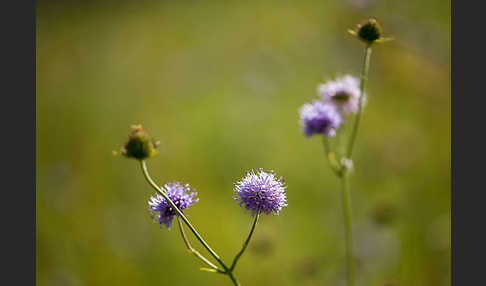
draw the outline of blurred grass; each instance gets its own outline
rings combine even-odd
[[[251,218],[232,201],[232,184],[250,168],[273,169],[287,181],[289,205],[279,216],[262,218],[249,250],[241,260],[236,273],[243,285],[344,285],[343,236],[339,183],[325,164],[320,140],[303,138],[299,127],[297,108],[315,97],[317,83],[343,73],[359,74],[363,48],[345,30],[370,15],[378,17],[394,41],[376,48],[372,56],[367,105],[355,153],[356,170],[351,181],[359,278],[360,285],[450,285],[450,265],[450,9],[449,4],[439,0],[385,1],[137,1],[37,2],[37,285],[229,285],[227,278],[198,271],[198,261],[186,253],[177,231],[161,229],[149,219],[146,203],[152,189],[145,183],[135,161],[112,156],[111,151],[120,148],[132,123],[140,123],[161,141],[161,154],[148,162],[153,176],[160,184],[177,179],[190,183],[199,192],[200,202],[186,213],[215,249],[228,262],[238,250],[250,226]]]

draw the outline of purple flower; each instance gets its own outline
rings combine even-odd
[[[240,201],[238,204],[244,206],[246,210],[252,210],[252,214],[254,215],[259,212],[263,212],[267,215],[271,213],[278,214],[282,207],[287,206],[286,200],[287,202],[285,191],[286,187],[283,182],[282,178],[276,178],[273,172],[274,171],[264,172],[261,168],[257,174],[253,170],[247,171],[246,176],[236,183],[233,191],[235,194],[234,199]]]
[[[315,101],[311,104],[307,103],[302,106],[300,110],[300,115],[303,131],[307,137],[311,136],[315,134],[323,134],[330,137],[334,137],[336,134],[335,130],[338,128],[342,120],[341,116],[334,106],[329,104],[325,104],[319,101]]]
[[[169,183],[160,189],[167,194],[172,201],[181,211],[187,208],[200,199],[194,199],[194,196],[198,194],[195,192],[191,192],[191,188],[188,184],[182,185],[178,182],[172,182],[174,183]],[[164,225],[168,228],[170,228],[172,221],[174,217],[177,213],[164,198],[161,194],[156,193],[156,195],[151,197],[148,202],[149,206],[149,210],[152,214],[153,218],[157,217],[160,225]]]
[[[330,81],[324,84],[318,85],[318,94],[324,101],[326,103],[334,105],[336,109],[344,114],[351,112],[355,113],[358,111],[360,94],[359,80],[354,77],[349,75],[345,75],[345,76],[338,78],[334,81]]]

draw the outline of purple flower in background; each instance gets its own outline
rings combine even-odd
[[[312,135],[321,133],[325,135],[333,138],[336,134],[335,130],[338,128],[342,120],[341,116],[334,106],[329,104],[325,104],[319,101],[315,101],[311,104],[306,103],[302,106],[300,110],[300,115],[303,131],[307,137]]]
[[[360,91],[359,80],[354,77],[349,75],[345,75],[345,76],[338,78],[334,81],[330,81],[324,84],[318,85],[318,92],[319,96],[323,99],[325,103],[331,104],[335,106],[337,110],[345,114],[352,112],[354,113],[358,111],[359,105]]]
[[[236,183],[234,189],[235,194],[234,199],[240,201],[238,204],[244,206],[246,210],[252,210],[252,214],[254,215],[258,212],[262,212],[268,215],[271,213],[278,214],[282,207],[287,206],[286,200],[287,202],[285,191],[286,187],[283,182],[282,178],[276,178],[273,171],[265,172],[261,169],[256,174],[253,170],[247,171],[246,176]]]
[[[188,184],[184,185],[178,182],[169,183],[160,189],[167,194],[172,201],[181,211],[185,209],[191,205],[200,199],[194,199],[194,196],[198,194],[195,192],[191,192],[191,188]],[[148,202],[150,211],[153,218],[157,217],[160,225],[164,224],[168,229],[171,225],[174,217],[177,213],[164,198],[164,197],[157,193],[156,195],[151,197]]]

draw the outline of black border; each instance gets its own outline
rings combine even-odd
[[[2,269],[0,279],[2,285],[35,285],[36,250],[35,199],[35,116],[36,112],[35,97],[35,71],[36,67],[35,57],[36,53],[35,1],[4,1],[2,7],[0,21],[2,28],[2,87],[1,104],[3,111],[0,116],[2,123],[2,151],[3,181],[8,184],[2,184],[1,197],[2,206],[0,207],[2,248]]]
[[[486,142],[483,138],[484,132],[485,97],[483,85],[485,81],[485,56],[486,46],[484,39],[484,9],[474,6],[477,2],[451,0],[451,189],[451,279],[452,285],[485,285],[485,277],[486,237],[484,230],[484,220],[486,207],[485,192],[485,150]]]

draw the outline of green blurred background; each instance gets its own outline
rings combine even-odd
[[[37,1],[37,243],[37,285],[232,285],[226,277],[199,271],[199,261],[187,254],[176,227],[169,231],[152,222],[145,204],[153,190],[145,182],[136,161],[112,155],[124,142],[132,124],[140,123],[161,142],[160,153],[148,162],[152,175],[160,184],[175,180],[189,183],[198,190],[200,201],[186,213],[214,249],[228,262],[238,251],[250,227],[251,217],[232,200],[232,184],[251,168],[273,169],[286,180],[289,206],[278,216],[266,216],[261,220],[249,249],[240,262],[235,274],[244,285],[345,285],[342,213],[338,181],[325,163],[320,139],[303,137],[298,120],[298,107],[316,97],[316,87],[320,82],[348,72],[359,76],[364,46],[345,32],[368,16],[376,16],[395,41],[377,46],[372,55],[367,105],[355,151],[355,171],[351,179],[358,285],[450,285],[450,6],[448,1],[436,0],[349,0],[338,1]]]

